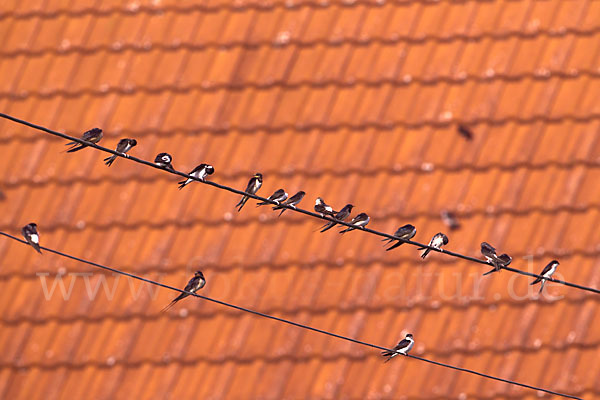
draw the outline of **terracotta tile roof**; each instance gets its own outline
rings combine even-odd
[[[599,288],[600,154],[600,46],[599,1],[423,1],[316,0],[106,1],[0,1],[0,111],[75,135],[96,125],[106,130],[102,144],[112,147],[125,135],[140,140],[131,153],[148,160],[164,150],[174,155],[174,167],[188,172],[201,161],[216,165],[215,181],[242,189],[250,176],[259,170],[265,177],[263,196],[282,186],[290,193],[306,190],[305,208],[319,195],[338,208],[349,201],[372,216],[372,227],[390,232],[408,221],[416,225],[420,242],[446,229],[439,216],[444,208],[455,211],[463,227],[449,233],[451,250],[477,256],[482,239],[511,254],[516,267],[538,272],[549,258],[558,258],[563,279]],[[316,235],[317,221],[289,212],[279,219],[266,208],[255,209],[252,201],[240,214],[234,212],[235,195],[197,184],[176,191],[174,177],[120,159],[108,170],[95,150],[63,155],[64,141],[0,120],[0,189],[3,194],[0,230],[15,233],[30,220],[39,223],[43,245],[181,287],[198,267],[209,279],[203,294],[381,345],[392,345],[407,330],[416,336],[415,354],[487,373],[588,398],[600,397],[599,302],[592,294],[548,284],[549,299],[528,295],[529,279],[503,272],[483,279],[481,266],[433,254],[424,263],[412,247],[385,253],[377,239],[360,233]],[[536,393],[410,360],[398,359],[384,365],[375,351],[189,298],[164,315],[159,312],[174,294],[146,286],[1,239],[0,398],[411,398],[538,398]],[[51,291],[58,272],[70,297],[64,301],[59,284],[47,300],[41,282]],[[460,122],[475,133],[469,142],[455,131]]]

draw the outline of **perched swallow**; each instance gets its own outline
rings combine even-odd
[[[453,212],[445,210],[441,210],[441,218],[444,223],[448,226],[450,230],[455,230],[460,228],[460,224],[457,218]]]
[[[494,263],[496,261],[497,257],[496,253],[496,249],[488,243],[486,242],[482,242],[481,245],[481,252],[488,262]]]
[[[124,154],[128,152],[131,148],[137,145],[137,141],[135,139],[131,139],[125,138],[126,139],[121,139],[118,143],[116,149],[117,152]],[[113,155],[104,159],[105,162],[107,166],[111,166],[118,156],[113,154]]]
[[[99,128],[93,128],[83,133],[81,139],[85,141],[93,143],[98,143],[102,139],[103,135],[103,131]],[[66,151],[70,153],[75,152],[87,147],[87,145],[81,144],[77,142],[70,142],[65,145],[69,146],[73,146]]]
[[[206,283],[205,277],[201,271],[197,271],[193,277],[188,282],[184,289],[187,292],[195,293],[204,287]],[[168,305],[162,310],[162,313],[166,311],[179,301],[191,295],[187,293],[179,293],[181,294],[177,297]]]
[[[544,287],[547,278],[548,279],[552,277],[552,276],[555,272],[559,263],[557,260],[552,260],[545,266],[541,274],[539,274],[543,277],[538,277],[530,284],[532,285],[536,284],[540,282],[541,282],[541,286],[539,292],[540,293],[541,293]]]
[[[349,216],[354,206],[351,204],[347,204],[337,213],[332,217],[335,219],[339,221],[343,221],[347,219]],[[338,223],[336,222],[329,222],[321,227],[321,233],[326,231],[330,229]]]
[[[459,134],[463,136],[466,140],[471,141],[473,138],[473,133],[471,129],[467,126],[462,124],[460,124],[457,126],[457,130]]]
[[[319,213],[323,216],[328,215],[332,217],[334,216],[336,212],[334,211],[332,207],[326,204],[321,197],[317,197],[314,208],[315,212]]]
[[[441,249],[442,247],[443,246],[448,244],[448,238],[445,234],[440,232],[440,233],[435,234],[429,243],[429,246],[437,249]],[[424,260],[431,250],[431,248],[423,247],[419,248],[419,250],[425,250],[422,254],[421,256]]]
[[[194,177],[199,179],[200,181],[204,182],[206,177],[214,173],[214,166],[202,163],[195,168],[188,174]],[[181,189],[190,183],[194,181],[194,179],[189,178],[186,180],[178,182],[179,186],[179,189]]]
[[[501,254],[501,255],[496,257],[494,261],[491,262],[495,265],[493,269],[483,274],[483,276],[485,276],[497,271],[498,271],[507,266],[512,262],[512,257],[505,253]]]
[[[282,205],[287,205],[295,209],[297,204],[302,200],[305,195],[305,191],[300,191],[279,205],[273,207],[273,210],[277,210],[280,209],[282,210],[279,215],[278,217],[282,215],[286,208],[282,207]]]
[[[261,173],[256,173],[249,181],[247,186],[244,192],[255,195],[262,185],[263,178]],[[245,204],[249,198],[248,196],[243,196],[241,200],[237,203],[235,207],[237,207],[239,213]]]
[[[412,224],[407,224],[397,229],[393,236],[400,239],[394,244],[385,250],[388,251],[392,250],[400,246],[405,243],[405,241],[412,239],[416,234],[416,229]],[[385,238],[381,241],[388,241],[390,244],[395,239]]]
[[[40,249],[39,240],[39,234],[37,230],[37,223],[30,223],[22,228],[22,233],[24,237],[28,244],[32,246],[38,253],[42,253]]]
[[[352,219],[350,223],[354,226],[352,227],[348,227],[338,233],[342,234],[351,231],[357,228],[361,228],[365,226],[369,223],[370,219],[370,217],[365,213],[360,213]]]
[[[170,169],[172,170],[174,169],[171,163],[172,163],[172,157],[170,154],[166,153],[159,153],[155,158],[154,163],[159,166],[166,169]]]
[[[280,204],[288,198],[288,193],[283,189],[279,189],[275,192],[270,196],[267,199],[273,201],[279,205]],[[257,207],[264,205],[271,204],[271,203],[264,201],[257,203]]]
[[[382,356],[387,357],[387,360],[383,363],[386,363],[399,354],[406,355],[413,348],[414,344],[414,340],[412,334],[407,334],[404,339],[399,342],[393,349],[393,351],[386,350],[381,352]]]

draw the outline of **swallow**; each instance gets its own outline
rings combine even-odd
[[[448,226],[450,230],[455,230],[460,228],[460,224],[457,218],[453,212],[445,210],[441,210],[441,218],[444,223]]]
[[[125,138],[126,139],[121,139],[118,143],[116,148],[116,152],[120,153],[125,154],[133,147],[137,145],[137,141],[135,139],[131,139]],[[113,154],[113,155],[104,159],[105,162],[107,166],[111,166],[118,156]]]
[[[496,253],[496,249],[487,242],[481,242],[481,254],[485,257],[487,262],[492,264],[494,267],[493,269],[483,274],[484,276],[496,271],[498,271],[502,268],[508,266],[512,261],[512,257],[505,253],[499,256]]]
[[[93,128],[83,133],[81,140],[96,144],[102,139],[103,135],[103,131],[99,128]],[[70,142],[65,145],[69,146],[73,146],[66,151],[69,153],[76,152],[88,146],[77,142]]]
[[[542,277],[538,277],[529,285],[533,285],[538,283],[541,282],[541,286],[539,292],[540,293],[541,293],[544,287],[547,278],[548,279],[552,277],[552,276],[555,272],[559,263],[557,260],[552,260],[545,266],[541,274],[539,275]]]
[[[315,201],[314,210],[322,216],[328,215],[329,216],[333,217],[336,213],[331,206],[327,205],[320,196]]]
[[[512,261],[512,257],[505,253],[504,253],[499,256],[496,257],[495,261],[493,261],[494,267],[493,269],[483,274],[483,276],[485,276],[497,271],[509,265]]]
[[[332,217],[335,219],[339,221],[343,221],[347,219],[349,216],[354,206],[351,204],[347,204],[337,213]],[[336,222],[328,222],[328,223],[324,225],[319,229],[321,229],[321,233],[326,231],[330,229],[338,223]]]
[[[195,168],[188,174],[198,179],[203,182],[208,175],[212,175],[214,172],[214,167],[208,164],[202,163]],[[178,182],[180,191],[184,187],[190,183],[194,181],[194,179],[188,178],[189,179]]]
[[[437,249],[441,249],[442,247],[443,246],[448,244],[448,238],[445,234],[440,232],[440,233],[435,234],[429,243],[429,246]],[[421,247],[417,250],[426,250],[422,253],[421,258],[425,259],[431,250],[431,248],[427,247]]]
[[[395,236],[399,240],[394,244],[390,247],[385,250],[387,251],[392,250],[400,246],[405,243],[405,241],[412,239],[416,234],[416,229],[412,224],[407,224],[397,229],[393,236]],[[385,238],[381,240],[390,243],[396,239]]]
[[[296,205],[302,200],[305,195],[305,191],[299,191],[291,197],[284,202],[277,206],[273,206],[273,210],[277,210],[280,209],[282,210],[279,215],[278,217],[282,215],[286,208],[282,207],[283,205],[287,205],[293,208],[294,209],[296,209]]]
[[[28,244],[32,246],[38,253],[42,254],[39,243],[39,234],[37,230],[37,223],[30,223],[22,228],[22,233],[24,237]]]
[[[386,361],[383,363],[386,363],[399,354],[406,355],[413,348],[414,344],[414,340],[412,334],[407,334],[404,339],[399,342],[393,349],[393,351],[387,350],[381,352],[382,356],[387,357]]]
[[[467,126],[463,124],[459,124],[457,127],[457,132],[467,140],[470,141],[473,139],[473,133],[471,129]]]
[[[172,157],[170,154],[166,153],[159,153],[155,158],[154,163],[159,166],[163,168],[172,170],[174,169],[171,163],[172,163]]]
[[[259,190],[262,185],[263,177],[261,173],[256,173],[249,181],[247,186],[244,192],[254,195]],[[249,196],[244,195],[241,200],[237,203],[235,207],[238,208],[239,213],[243,207],[249,199]]]
[[[496,249],[488,243],[486,242],[482,242],[480,246],[481,246],[480,249],[482,254],[486,259],[486,261],[493,263],[494,263],[497,258],[496,251]]]
[[[288,193],[283,189],[277,189],[272,195],[268,197],[268,200],[274,201],[275,203],[279,205],[280,204],[288,198]],[[257,207],[264,205],[271,204],[273,204],[266,201],[262,201],[257,203]]]
[[[365,213],[360,213],[352,219],[350,223],[354,226],[348,227],[338,233],[342,234],[351,231],[357,228],[362,228],[368,224],[370,220],[370,217]]]
[[[193,277],[188,282],[184,289],[185,292],[195,293],[204,287],[206,283],[205,277],[201,271],[197,271]],[[189,293],[180,293],[180,295],[174,299],[171,303],[164,308],[161,312],[165,312],[179,301],[189,296]]]

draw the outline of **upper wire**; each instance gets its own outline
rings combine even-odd
[[[126,154],[120,153],[114,150],[59,132],[32,123],[0,112],[0,117],[4,118],[23,125],[81,144],[148,166],[173,174],[240,195],[263,201],[296,212],[349,227],[354,227],[351,223],[339,220],[300,208],[290,206],[283,204],[279,204],[269,199],[208,180],[201,180],[198,178],[174,169],[167,169],[148,161]],[[422,243],[410,240],[404,240],[387,233],[378,231],[365,227],[355,227],[357,231],[362,231],[382,237],[401,241],[414,246],[425,248],[454,257],[490,266],[495,267],[492,263],[484,260],[443,249],[438,248]],[[575,288],[595,293],[600,294],[599,289],[584,286],[554,278],[547,278],[540,275],[517,269],[507,266],[502,266],[501,269],[527,276],[537,278]]]

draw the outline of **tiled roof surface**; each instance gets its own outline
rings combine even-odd
[[[455,210],[463,227],[449,233],[451,250],[475,256],[483,239],[514,256],[513,266],[538,272],[549,259],[559,258],[561,279],[600,288],[600,132],[600,1],[519,0],[289,1],[236,0],[182,1],[3,0],[0,4],[0,111],[76,136],[96,125],[106,130],[102,144],[113,147],[120,137],[135,137],[140,142],[131,153],[148,160],[164,150],[174,155],[174,166],[187,172],[202,161],[216,166],[215,181],[242,189],[253,172],[264,173],[263,196],[280,187],[306,191],[305,208],[319,195],[338,208],[349,202],[371,215],[373,228],[390,232],[410,221],[418,227],[417,240],[427,242],[434,233],[446,229],[439,217],[441,209]],[[483,266],[433,254],[423,262],[412,246],[385,253],[378,238],[363,233],[314,233],[320,222],[288,211],[280,218],[250,201],[239,215],[234,209],[237,196],[196,183],[178,192],[175,177],[120,159],[109,169],[101,161],[105,155],[90,149],[66,155],[63,141],[7,121],[0,121],[0,230],[15,233],[27,222],[37,221],[46,246],[181,287],[199,267],[209,280],[202,294],[377,344],[391,346],[408,330],[416,336],[416,355],[588,398],[600,397],[600,300],[595,295],[549,283],[545,297],[528,294],[530,279],[505,272],[482,278]],[[23,245],[2,238],[0,242],[0,398],[145,398],[346,398],[443,399],[538,398],[538,393],[405,358],[384,364],[377,351],[189,298],[166,313],[159,313],[174,295],[49,254],[39,255]],[[58,272],[71,294],[67,302],[57,291],[46,301],[41,280],[51,287]],[[466,123],[475,133],[471,142],[456,134],[456,123]],[[89,294],[105,279],[108,286],[90,300]]]

